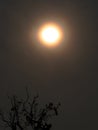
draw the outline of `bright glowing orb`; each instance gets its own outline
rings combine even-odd
[[[60,28],[60,27],[55,24],[45,24],[47,25],[43,25],[40,30],[39,33],[39,40],[40,40],[42,44],[44,44],[48,46],[55,46],[59,44],[62,38],[62,32]]]
[[[42,37],[45,42],[52,44],[58,40],[59,36],[59,31],[55,28],[51,26],[48,27],[43,29],[42,33]]]

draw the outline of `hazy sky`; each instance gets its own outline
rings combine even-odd
[[[61,101],[62,106],[61,109],[61,113],[53,125],[53,130],[70,130],[74,129],[81,130],[85,130],[94,129],[98,127],[97,123],[98,121],[98,100],[97,90],[98,84],[98,46],[97,31],[98,17],[97,13],[98,11],[97,7],[98,3],[97,0],[0,0],[0,102],[2,106],[7,99],[6,95],[7,93],[11,94],[15,93],[21,96],[25,90],[26,85],[30,86],[30,92],[34,95],[37,91],[44,102],[46,102],[50,100],[55,101]],[[33,34],[40,24],[49,21],[53,21],[57,22],[62,25],[62,27],[66,28],[66,25],[69,26],[72,33],[69,44],[63,41],[59,47],[52,49],[47,48],[41,45],[34,39]]]

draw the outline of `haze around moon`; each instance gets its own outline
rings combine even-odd
[[[59,25],[52,23],[45,23],[47,24],[42,25],[39,30],[38,33],[38,38],[41,44],[42,44],[49,47],[53,47],[58,45],[58,43],[59,45],[61,41],[63,36],[62,30]]]

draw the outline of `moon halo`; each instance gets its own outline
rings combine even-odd
[[[58,25],[54,23],[48,23],[44,24],[39,28],[38,33],[38,39],[40,42],[40,43],[49,47],[53,47],[58,45],[58,43],[59,45],[61,41],[63,36],[62,30],[59,25]]]

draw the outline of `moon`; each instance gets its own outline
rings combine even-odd
[[[38,38],[41,43],[42,44],[50,47],[57,46],[59,43],[60,45],[60,43],[62,39],[62,31],[60,27],[59,26],[59,25],[52,23],[49,23],[42,25],[39,30],[38,37]]]

